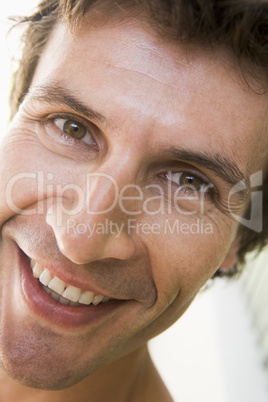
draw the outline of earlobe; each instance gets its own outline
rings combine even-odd
[[[227,271],[232,270],[237,263],[238,261],[238,253],[240,246],[240,237],[237,237],[232,243],[226,256],[220,267],[220,270],[223,271]]]

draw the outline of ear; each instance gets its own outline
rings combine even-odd
[[[237,256],[240,246],[240,237],[237,237],[232,243],[226,256],[220,267],[221,272],[222,271],[226,271],[230,270],[234,267],[238,260],[238,254]]]

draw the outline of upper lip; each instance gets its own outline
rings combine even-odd
[[[28,257],[29,261],[32,260],[39,263],[43,268],[47,268],[53,276],[56,276],[63,281],[69,285],[71,285],[81,289],[83,291],[89,290],[95,294],[106,296],[113,299],[124,300],[130,300],[130,299],[119,297],[118,295],[114,295],[109,292],[89,283],[88,279],[83,281],[82,276],[85,276],[83,272],[83,268],[79,266],[69,266],[74,265],[73,263],[59,264],[60,263],[53,264],[39,257],[31,256],[27,254],[21,249],[24,254]],[[70,271],[72,268],[72,272],[79,272],[79,278],[75,277],[74,275],[70,275]]]
[[[130,261],[124,261],[111,259],[111,261],[105,260],[92,261],[84,265],[79,265],[75,264],[60,253],[55,244],[55,240],[50,237],[50,233],[47,233],[29,230],[29,226],[23,224],[19,221],[9,221],[9,223],[5,228],[5,238],[9,238],[30,263],[31,259],[37,262],[50,271],[53,276],[56,276],[67,284],[79,288],[83,291],[87,290],[91,291],[97,295],[102,295],[117,300],[128,301],[132,300],[149,306],[153,306],[157,299],[157,290],[150,271],[150,262],[145,259],[141,260],[139,255]]]

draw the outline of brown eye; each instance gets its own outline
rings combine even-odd
[[[180,184],[181,186],[190,188],[192,190],[196,191],[200,191],[205,184],[204,181],[203,181],[197,177],[193,176],[195,175],[184,173],[182,173],[180,179]]]
[[[196,175],[190,173],[182,172],[169,172],[166,176],[167,178],[179,186],[185,188],[187,188],[192,191],[197,192],[206,191],[210,185],[204,180]]]
[[[67,134],[76,139],[82,139],[85,135],[87,131],[86,127],[79,123],[71,120],[65,120],[62,130]]]
[[[97,145],[94,138],[91,133],[91,130],[89,129],[84,125],[77,121],[72,119],[57,118],[53,120],[54,124],[63,132],[69,136],[77,140],[81,140],[87,144],[94,147],[96,149],[97,149]]]

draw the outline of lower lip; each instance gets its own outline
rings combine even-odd
[[[73,329],[90,325],[96,324],[105,319],[109,315],[113,314],[118,308],[122,307],[129,301],[124,301],[114,300],[103,303],[96,306],[92,305],[75,307],[62,304],[51,298],[43,289],[39,280],[33,277],[29,258],[21,251],[19,251],[19,261],[21,284],[21,289],[23,297],[31,312],[45,321],[60,327],[67,329]]]

